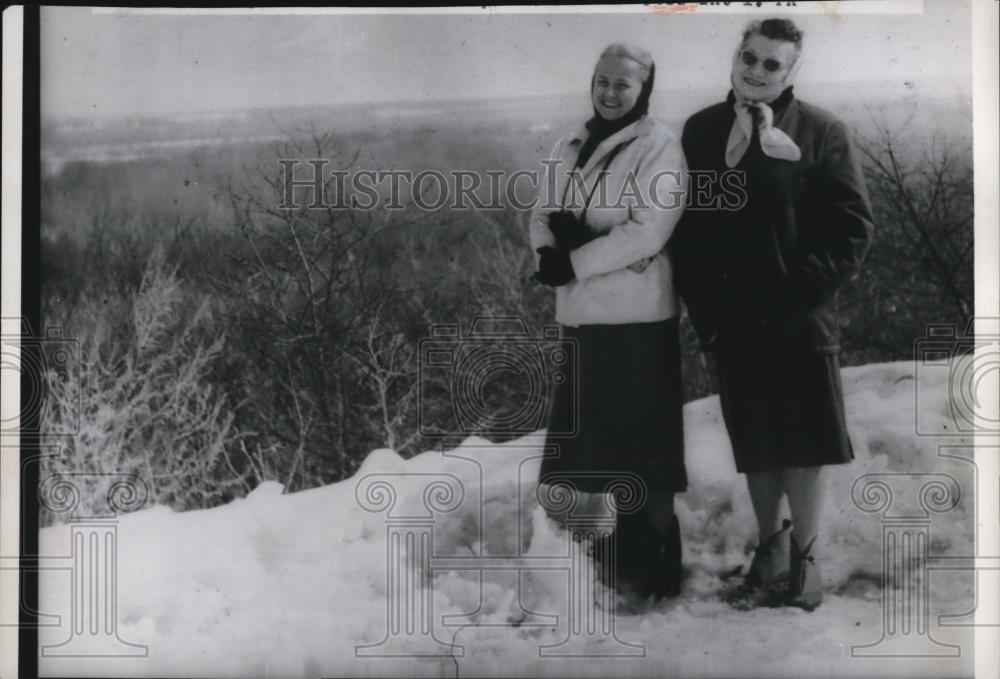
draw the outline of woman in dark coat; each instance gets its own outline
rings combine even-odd
[[[870,242],[873,226],[867,192],[846,127],[830,113],[795,98],[792,88],[803,37],[791,21],[771,19],[750,24],[734,56],[728,100],[698,112],[686,122],[682,140],[691,171],[716,178],[708,194],[686,212],[671,244],[676,256],[676,282],[704,350],[715,355],[723,414],[739,471],[746,474],[761,539],[745,583],[755,595],[781,593],[781,603],[812,609],[823,599],[815,543],[824,496],[823,471],[825,465],[847,463],[854,457],[846,428],[839,365],[838,288],[857,273]],[[779,509],[783,495],[788,497],[792,522],[782,521]]]
[[[532,249],[538,254],[536,279],[556,291],[556,316],[565,337],[576,342],[579,369],[557,387],[552,406],[547,444],[559,453],[543,460],[539,482],[594,493],[606,492],[624,478],[636,483],[644,501],[637,511],[619,511],[616,530],[618,582],[629,581],[645,594],[672,595],[679,591],[681,571],[681,541],[672,497],[687,487],[683,455],[682,410],[678,329],[680,303],[673,287],[672,261],[664,248],[685,205],[686,168],[678,137],[647,114],[656,69],[647,51],[617,43],[606,48],[597,62],[591,84],[593,117],[558,140],[550,156],[541,197],[530,222]],[[590,194],[577,195],[570,175],[578,172]],[[602,542],[595,547],[599,559],[609,543]],[[594,187],[603,181],[604,197]]]

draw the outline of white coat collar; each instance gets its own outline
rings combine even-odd
[[[648,133],[656,123],[648,114],[601,141],[585,165],[580,170],[582,175],[586,175],[596,163],[603,163],[607,154],[618,145],[624,142]],[[589,133],[583,121],[569,138],[569,146],[576,146],[577,156]]]

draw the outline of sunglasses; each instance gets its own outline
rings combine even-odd
[[[760,59],[752,52],[745,49],[741,51],[740,56],[743,63],[748,66],[754,66]],[[772,59],[763,59],[763,67],[767,72],[774,73],[780,70],[783,66],[779,61]]]

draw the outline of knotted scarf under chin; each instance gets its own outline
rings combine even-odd
[[[726,147],[725,160],[728,167],[732,168],[736,167],[750,146],[755,123],[758,132],[761,149],[765,155],[773,158],[797,162],[801,157],[801,151],[793,139],[780,129],[773,125],[774,113],[772,106],[762,102],[751,102],[731,93],[736,117],[731,128]],[[771,104],[776,108],[786,106],[793,94],[790,86]]]

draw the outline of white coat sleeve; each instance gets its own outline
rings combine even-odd
[[[605,236],[595,239],[570,253],[571,263],[578,280],[624,269],[642,259],[656,255],[668,241],[683,211],[686,200],[688,179],[686,161],[679,140],[669,133],[657,137],[640,159],[635,174],[634,188],[629,220],[612,228]]]

